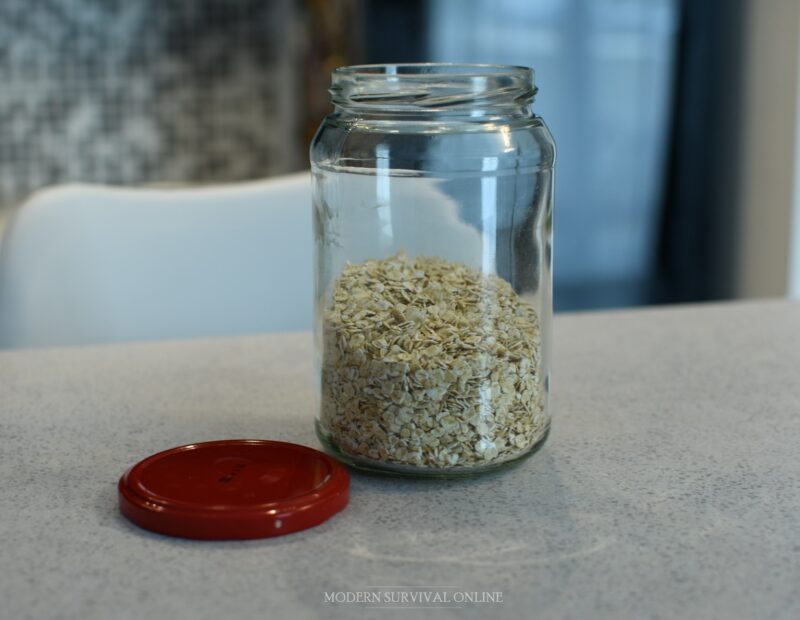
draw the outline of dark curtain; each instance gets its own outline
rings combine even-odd
[[[384,0],[380,1],[367,1],[364,6],[366,24],[365,37],[365,63],[425,62],[431,60],[427,56],[426,41],[427,23],[426,16],[427,0]]]
[[[741,84],[743,0],[685,0],[682,4],[680,38],[676,63],[671,147],[665,185],[659,253],[659,276],[653,302],[667,303],[714,300],[731,297],[733,248],[732,243],[736,214],[731,211],[733,179],[739,143],[738,127],[739,109],[738,93]]]

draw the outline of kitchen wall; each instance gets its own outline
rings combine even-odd
[[[738,196],[731,210],[738,219],[735,264],[737,297],[755,297],[800,296],[800,191],[797,186],[800,178],[800,54],[800,4],[795,0],[747,0],[746,61],[741,69],[744,77],[742,92],[722,93],[726,97],[740,97],[743,103],[742,118],[737,130],[742,133],[742,141],[738,169],[729,176]]]

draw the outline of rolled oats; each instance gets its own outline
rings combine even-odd
[[[334,284],[331,303],[323,314],[322,404],[320,422],[323,430],[341,451],[353,457],[400,465],[434,468],[474,467],[515,458],[534,445],[548,428],[539,373],[541,350],[539,323],[535,310],[518,296],[504,279],[435,257],[399,255],[347,265]]]

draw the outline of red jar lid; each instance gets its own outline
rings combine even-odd
[[[264,440],[224,440],[182,446],[152,455],[132,467],[121,477],[118,488],[121,513],[143,528],[167,535],[199,539],[250,539],[286,534],[318,525],[346,507],[349,497],[349,475],[345,467],[330,457],[314,449],[290,443]]]

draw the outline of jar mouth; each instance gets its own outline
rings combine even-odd
[[[437,63],[401,63],[345,66],[335,69],[332,74],[331,96],[334,104],[341,107],[367,108],[374,111],[413,111],[457,109],[462,111],[466,108],[486,106],[495,107],[517,107],[529,105],[535,96],[534,73],[532,69],[524,66],[479,64]]]

